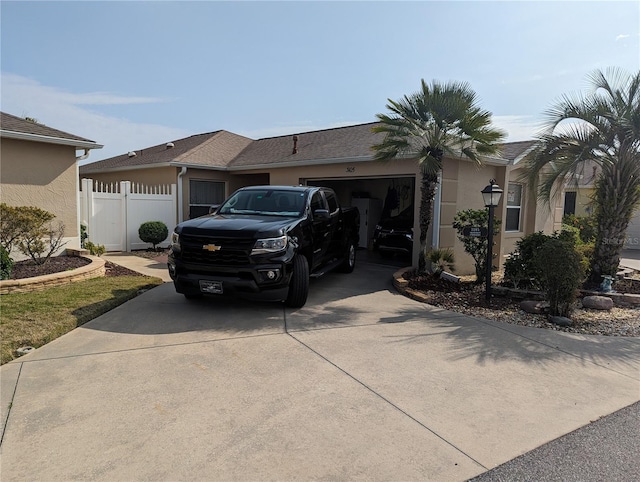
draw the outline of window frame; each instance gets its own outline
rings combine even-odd
[[[509,182],[507,186],[507,190],[505,204],[506,210],[505,214],[504,227],[505,233],[515,233],[522,232],[522,217],[524,201],[524,185],[520,183],[515,183]],[[509,192],[511,186],[519,186],[520,190],[520,197],[518,205],[509,205]],[[509,214],[508,216],[510,210],[514,211],[517,210],[518,212],[518,223],[516,229],[508,229]]]

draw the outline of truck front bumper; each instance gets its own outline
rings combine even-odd
[[[219,266],[207,267],[186,264],[169,255],[168,264],[169,274],[173,281],[176,291],[183,294],[192,296],[205,294],[238,296],[255,300],[274,301],[281,301],[287,298],[291,275],[290,266],[285,263],[269,263],[244,266],[224,267]]]

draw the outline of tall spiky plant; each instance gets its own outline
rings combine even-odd
[[[591,268],[591,281],[600,282],[603,275],[615,275],[617,270],[627,228],[635,210],[640,203],[640,72],[632,75],[613,67],[605,72],[598,70],[588,76],[594,90],[586,94],[564,95],[547,113],[547,127],[538,138],[539,143],[528,159],[528,176],[531,184],[539,183],[538,195],[542,200],[549,201],[559,193],[563,184],[581,174],[586,163],[596,163],[600,168],[596,179],[594,201],[596,218],[598,227],[595,250]]]
[[[375,159],[383,161],[389,161],[399,158],[415,158],[420,166],[421,176],[421,202],[419,214],[420,235],[419,239],[420,245],[419,271],[423,273],[426,267],[425,254],[427,233],[432,217],[434,195],[443,161],[446,157],[466,158],[480,164],[482,155],[492,155],[498,152],[505,133],[491,126],[491,113],[479,107],[476,94],[467,82],[453,82],[441,83],[434,80],[430,85],[421,79],[421,90],[411,95],[406,95],[398,101],[388,100],[387,108],[390,113],[377,115],[379,122],[371,130],[385,135],[380,144],[374,145]]]

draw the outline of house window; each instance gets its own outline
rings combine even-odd
[[[218,205],[224,201],[225,189],[225,183],[218,181],[190,180],[189,189],[189,218],[191,219],[208,214],[212,205]]]
[[[522,194],[523,186],[520,184],[508,183],[507,200],[507,207],[506,214],[505,231],[521,231]]]
[[[563,215],[576,214],[576,204],[577,192],[573,192],[567,191],[565,194],[564,210]]]

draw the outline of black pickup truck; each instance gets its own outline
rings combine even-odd
[[[189,299],[209,294],[233,294],[261,300],[284,300],[289,307],[302,307],[307,299],[310,276],[319,276],[336,268],[344,272],[350,272],[354,270],[359,231],[359,214],[357,208],[341,208],[335,193],[330,189],[321,187],[253,186],[240,189],[233,194],[211,214],[180,223],[172,234],[168,268],[176,290]]]

